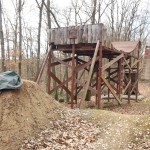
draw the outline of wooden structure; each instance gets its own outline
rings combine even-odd
[[[131,94],[135,94],[137,101],[138,91],[139,65],[140,60],[139,59],[140,42],[129,42],[131,41],[123,42],[112,42],[110,48],[105,46],[106,36],[106,30],[103,24],[97,25],[89,25],[74,27],[63,28],[55,29],[51,29],[49,38],[50,44],[49,50],[42,66],[41,70],[43,69],[46,62],[48,59],[48,93],[50,94],[57,90],[57,89],[61,88],[70,96],[71,108],[74,108],[74,104],[77,103],[78,96],[82,91],[81,104],[86,98],[87,92],[91,92],[95,96],[96,100],[95,105],[100,109],[103,105],[102,96],[104,93],[108,96],[108,100],[110,99],[110,95],[113,95],[119,105],[122,103],[122,95],[127,93],[128,97],[128,103],[130,103],[130,98]],[[59,79],[57,75],[53,73],[52,68],[58,65],[63,65],[67,67],[70,77],[64,80]],[[59,52],[71,57],[61,59],[54,55]],[[52,79],[57,83],[55,87],[51,87]],[[38,83],[42,72],[42,70],[37,77],[36,80]]]

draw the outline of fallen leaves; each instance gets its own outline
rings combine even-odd
[[[97,140],[98,135],[100,131],[98,127],[94,124],[85,120],[81,119],[81,117],[75,114],[74,115],[72,110],[72,112],[68,112],[61,116],[61,119],[53,121],[50,122],[49,127],[49,128],[39,134],[39,138],[37,139],[35,139],[25,140],[23,146],[22,144],[21,150],[27,150],[25,149],[32,150],[48,150],[55,149],[60,150],[82,150],[93,150],[95,146],[94,145],[94,144]]]

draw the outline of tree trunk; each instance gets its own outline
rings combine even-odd
[[[2,71],[5,71],[5,55],[4,42],[3,28],[2,23],[2,5],[1,0],[0,1],[0,35],[1,49],[1,60],[2,62],[1,67]]]
[[[94,24],[95,24],[95,20],[96,12],[97,0],[92,0],[92,14],[91,23]]]
[[[22,55],[22,17],[21,19],[22,15],[21,17],[22,7],[22,0],[19,0],[18,12],[19,14],[19,61],[18,65],[19,75],[21,75],[22,71],[21,73],[21,69],[22,65],[21,67]]]
[[[40,46],[41,46],[41,43],[40,42],[41,42],[42,12],[43,12],[43,5],[44,5],[44,0],[42,0],[42,2],[41,5],[39,6],[39,25],[38,25],[38,36],[37,39],[38,39],[38,43],[37,43],[38,44],[38,48],[37,48],[37,73],[40,67],[40,54],[42,53],[40,52]],[[37,3],[39,3],[37,2]],[[38,5],[39,5],[39,4]]]

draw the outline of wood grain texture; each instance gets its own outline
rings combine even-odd
[[[75,40],[75,44],[84,43],[97,43],[98,39],[99,40],[103,43],[105,42],[106,38],[106,29],[102,23],[101,24],[87,25],[75,26],[67,27],[57,28],[53,28],[49,30],[49,36],[48,34],[49,39],[49,43],[54,43],[56,45],[63,45],[70,44],[72,43],[70,39],[69,38],[69,30],[73,28],[75,28],[77,31],[77,38]]]

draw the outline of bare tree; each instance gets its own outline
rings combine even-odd
[[[41,47],[41,34],[42,20],[42,15],[44,3],[44,0],[41,1],[41,5],[38,1],[39,0],[36,0],[37,6],[38,4],[39,12],[39,18],[38,31],[37,40],[38,38],[37,45],[38,45],[37,52],[37,72],[39,69],[40,65],[40,61]]]
[[[21,1],[23,0],[19,0],[18,10],[19,18],[19,59],[18,68],[20,76],[22,72],[21,73],[21,68],[22,54],[22,13],[21,15],[23,7],[24,4],[25,3]]]
[[[95,22],[96,16],[95,18],[96,14],[97,4],[97,0],[92,0],[91,4],[92,6],[92,12],[91,23],[94,24],[95,24]]]
[[[0,1],[0,38],[1,42],[0,40],[1,44],[1,52],[2,66],[1,64],[2,68],[2,71],[5,71],[5,55],[4,42],[3,28],[2,17],[2,5],[1,0]]]

